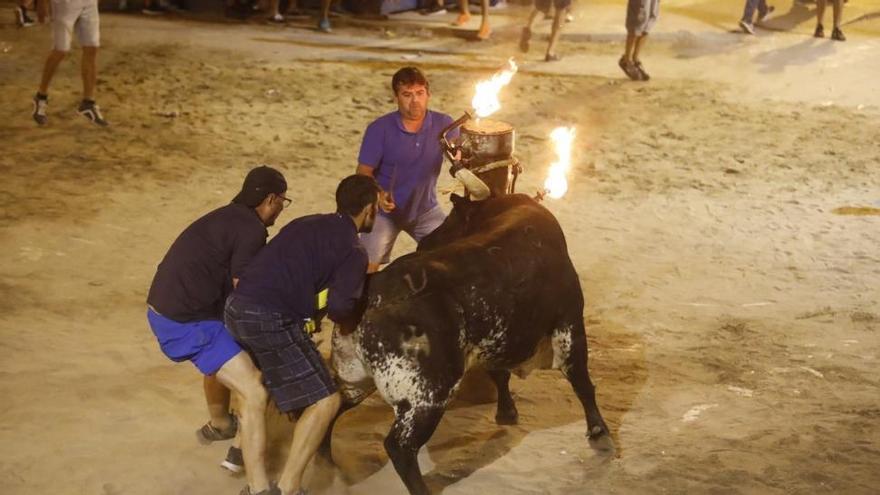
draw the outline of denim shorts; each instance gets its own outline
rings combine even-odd
[[[226,324],[232,334],[244,349],[250,353],[262,373],[264,385],[281,412],[290,413],[303,409],[336,392],[337,388],[315,344],[306,333],[302,322],[233,295],[227,299],[225,311]]]
[[[168,358],[176,362],[191,361],[204,375],[213,375],[228,361],[242,350],[220,320],[207,320],[181,323],[165,317],[156,312],[152,308],[148,308],[147,317],[151,328],[158,341],[161,349]]]
[[[432,232],[445,221],[446,215],[439,205],[432,209],[420,214],[412,224],[406,225],[399,224],[391,217],[382,213],[377,215],[372,232],[360,235],[360,240],[368,255],[370,263],[384,264],[390,262],[390,255],[397,237],[401,231],[405,231],[417,242]]]

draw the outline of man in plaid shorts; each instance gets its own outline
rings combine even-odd
[[[328,290],[326,310],[330,319],[343,326],[355,326],[360,315],[359,309],[366,276],[368,257],[358,238],[358,232],[371,232],[377,214],[380,189],[374,178],[363,175],[352,175],[342,180],[336,191],[337,213],[301,217],[288,223],[253,260],[226,303],[225,318],[227,327],[242,347],[252,355],[263,374],[263,383],[280,411],[290,414],[301,413],[295,427],[289,455],[278,483],[259,493],[288,495],[300,493],[303,471],[319,446],[341,403],[337,388],[319,352],[306,330],[316,317],[316,295]],[[241,495],[253,494],[249,485]]]

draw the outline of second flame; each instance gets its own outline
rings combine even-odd
[[[550,137],[553,142],[557,158],[550,166],[547,179],[545,180],[544,187],[548,196],[557,199],[562,197],[567,192],[568,184],[566,176],[571,164],[571,154],[575,131],[573,127],[557,127],[551,133]]]

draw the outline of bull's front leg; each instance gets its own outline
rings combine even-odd
[[[444,413],[444,408],[440,406],[411,406],[408,401],[403,401],[394,406],[395,414],[395,420],[389,433],[384,442],[385,448],[397,472],[411,495],[426,495],[430,493],[424,480],[418,464],[417,455],[419,450],[432,436]]]

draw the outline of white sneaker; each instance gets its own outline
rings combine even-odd
[[[749,23],[745,21],[741,20],[739,23],[740,28],[742,29],[744,33],[752,35],[756,34],[755,33],[753,24]]]
[[[41,99],[34,95],[33,102],[33,111],[32,116],[35,121],[38,125],[44,125],[48,122],[47,111],[48,102],[47,99]]]

